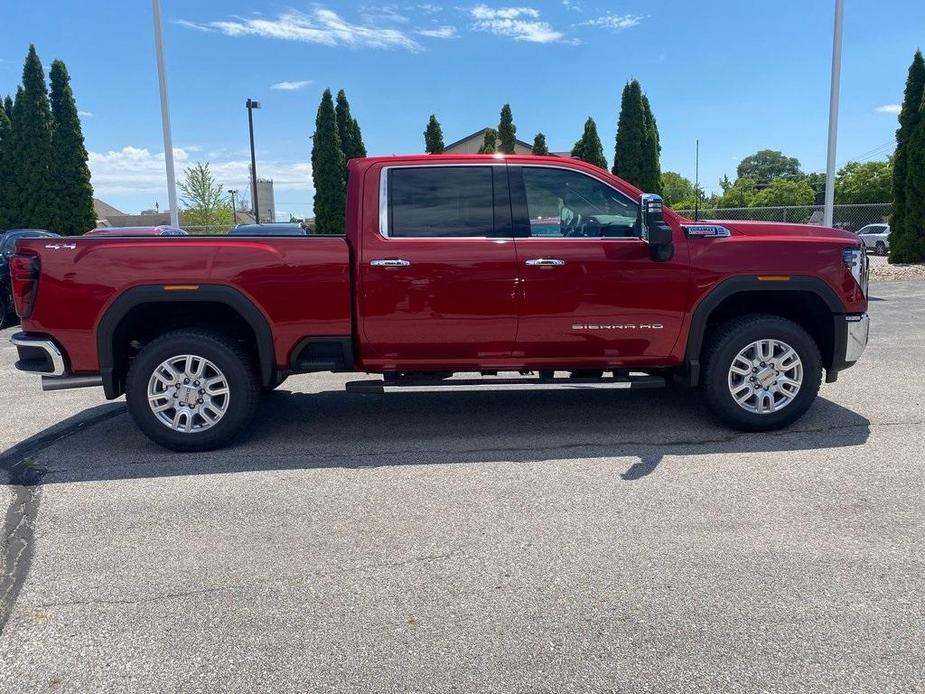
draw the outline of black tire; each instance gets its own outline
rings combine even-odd
[[[1,291],[0,293],[0,329],[7,327],[9,319],[10,308],[7,304],[7,299]]]
[[[148,438],[166,448],[177,451],[202,451],[215,449],[224,446],[241,433],[253,417],[260,399],[260,383],[255,367],[241,347],[221,334],[203,330],[189,329],[169,332],[148,343],[134,359],[127,376],[126,399],[129,411],[138,426]],[[202,431],[184,432],[177,431],[158,420],[148,403],[147,392],[148,383],[154,370],[171,356],[191,354],[207,359],[220,369],[228,382],[229,396],[227,411],[212,427]]]
[[[884,242],[878,241],[875,247],[875,254],[879,256],[884,256],[888,253]]]
[[[263,394],[267,394],[272,392],[275,390],[287,380],[288,376],[286,375],[281,375],[277,374],[274,378],[274,381],[269,385],[261,385],[261,390]]]
[[[744,431],[769,431],[789,426],[806,412],[817,396],[821,381],[822,361],[818,346],[806,330],[794,322],[774,315],[753,314],[730,320],[715,330],[709,338],[706,355],[703,387],[709,407],[719,420],[733,428]],[[794,398],[778,411],[761,414],[748,411],[739,405],[731,394],[728,380],[730,368],[736,355],[749,344],[759,339],[775,339],[785,343],[794,349],[802,362],[803,370],[802,383]]]

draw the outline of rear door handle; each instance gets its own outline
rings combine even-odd
[[[566,264],[564,260],[553,258],[535,258],[526,260],[525,264],[529,266],[535,266],[552,267],[563,266]]]
[[[410,261],[403,259],[375,259],[370,261],[370,265],[373,267],[407,267],[411,265]]]

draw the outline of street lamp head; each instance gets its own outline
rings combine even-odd
[[[247,98],[246,107],[250,109],[260,109],[261,105],[259,101],[248,99]]]

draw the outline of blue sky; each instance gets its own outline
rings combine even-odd
[[[570,150],[588,114],[595,118],[610,162],[622,87],[629,78],[638,78],[650,99],[661,131],[663,169],[694,177],[694,139],[701,139],[701,182],[710,191],[725,172],[733,177],[738,159],[764,147],[798,157],[807,172],[824,169],[834,0],[781,0],[771,3],[738,0],[674,1],[533,0],[442,4],[434,2],[275,2],[263,0],[162,0],[174,142],[179,165],[208,160],[225,187],[246,189],[248,150],[245,99],[258,98],[265,107],[256,113],[258,173],[275,178],[278,213],[311,214],[312,197],[308,141],[323,88],[345,88],[371,154],[420,152],[426,119],[433,111],[441,121],[447,142],[497,122],[501,104],[511,102],[519,138],[529,141],[542,130],[552,150]],[[0,12],[0,94],[15,90],[28,44],[34,42],[47,69],[54,57],[67,62],[82,117],[97,196],[130,213],[167,200],[149,1],[56,0],[55,4],[3,0]],[[890,152],[907,68],[916,47],[925,47],[925,2],[900,0],[876,3],[847,0],[838,161],[883,157]]]

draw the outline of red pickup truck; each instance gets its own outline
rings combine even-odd
[[[781,428],[800,418],[816,397],[824,369],[827,382],[858,359],[867,342],[867,258],[856,236],[838,229],[747,221],[693,222],[663,207],[660,200],[585,162],[558,157],[448,155],[364,158],[350,161],[345,236],[83,238],[23,240],[10,260],[14,299],[24,330],[11,338],[18,349],[18,368],[41,374],[44,389],[102,385],[107,399],[125,394],[132,417],[151,439],[174,450],[202,450],[223,445],[247,426],[264,392],[277,386],[290,374],[322,371],[379,373],[383,377],[349,382],[346,390],[366,393],[394,391],[643,388],[675,383],[702,388],[714,413],[730,426],[751,431]]]

